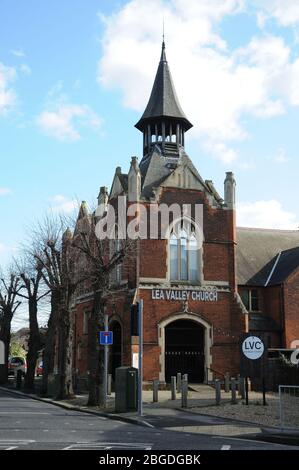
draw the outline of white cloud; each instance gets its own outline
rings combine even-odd
[[[14,56],[22,58],[26,57],[26,56],[25,52],[21,49],[14,49],[12,50],[11,51],[11,52]]]
[[[22,73],[29,76],[32,72],[30,67],[27,64],[23,63],[25,64],[21,64],[19,68]]]
[[[281,203],[274,199],[272,200],[264,200],[253,202],[243,202],[237,203],[236,213],[237,217],[237,225],[241,226],[262,228],[285,229],[298,229],[299,223],[294,213],[284,210]]]
[[[299,0],[255,0],[256,5],[264,11],[260,14],[263,19],[262,25],[263,27],[267,18],[274,17],[279,24],[286,27],[293,25],[299,22]]]
[[[7,265],[12,261],[12,257],[16,254],[17,250],[17,247],[14,245],[9,245],[0,242],[0,265],[2,268],[6,265]]]
[[[214,156],[219,159],[224,163],[229,164],[236,160],[238,156],[236,151],[233,149],[228,147],[225,143],[210,140],[205,143],[205,149],[211,153]]]
[[[221,1],[173,0],[166,2],[159,0],[131,0],[111,16],[100,16],[105,26],[103,41],[103,53],[98,65],[98,80],[101,85],[110,88],[119,88],[122,92],[124,105],[141,113],[144,109],[149,96],[157,65],[161,39],[162,19],[164,13],[166,28],[166,46],[168,59],[182,107],[194,126],[189,134],[205,145],[211,147],[212,153],[227,164],[237,158],[237,153],[232,147],[234,143],[249,137],[243,121],[247,114],[264,119],[284,114],[288,105],[299,105],[299,60],[291,58],[290,50],[282,38],[269,35],[253,38],[245,47],[230,51],[228,46],[220,34],[219,24],[226,15],[233,15],[241,11],[245,2],[234,0]]]
[[[284,148],[280,148],[274,158],[274,161],[277,163],[282,164],[288,162],[289,160],[287,156],[286,151]]]
[[[16,75],[16,71],[13,67],[9,67],[0,62],[0,116],[4,114],[14,107],[16,103],[16,94],[14,90],[11,86],[11,82],[15,81]]]
[[[55,195],[54,197],[50,199],[50,200],[52,204],[52,208],[54,212],[70,214],[71,213],[76,209],[78,208],[78,204],[77,201],[68,198],[62,195]]]
[[[8,195],[12,193],[11,189],[10,189],[6,187],[0,187],[0,196],[3,196]]]
[[[47,135],[62,141],[78,141],[81,137],[80,130],[82,126],[86,126],[96,130],[101,128],[102,121],[92,109],[85,105],[80,105],[68,103],[59,103],[55,105],[53,110],[45,110],[37,117],[36,122],[41,131]]]

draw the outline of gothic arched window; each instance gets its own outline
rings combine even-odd
[[[171,231],[169,239],[169,262],[170,280],[179,281],[191,281],[198,282],[200,278],[199,271],[199,245],[194,227],[192,224],[185,224],[182,222],[177,223]]]

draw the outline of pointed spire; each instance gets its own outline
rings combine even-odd
[[[146,125],[158,118],[170,118],[181,121],[185,131],[191,128],[193,126],[186,117],[180,105],[175,89],[166,57],[164,36],[163,38],[162,47],[160,60],[152,90],[147,106],[141,118],[135,126],[138,130],[143,131]]]
[[[162,48],[160,62],[167,62],[165,49],[164,34],[163,37]]]

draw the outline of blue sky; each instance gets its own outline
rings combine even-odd
[[[186,149],[204,179],[212,179],[222,195],[225,171],[234,170],[237,180],[238,220],[241,225],[296,229],[299,225],[298,189],[299,51],[299,0],[246,1],[238,0],[142,0],[120,1],[96,0],[71,0],[44,2],[37,0],[1,0],[0,8],[0,265],[7,263],[23,239],[27,228],[49,210],[70,212],[76,200],[95,201],[100,185],[110,186],[116,165],[127,171],[131,155],[142,155],[142,137],[134,126],[146,104],[157,66],[160,53],[163,16],[165,21],[167,55],[181,104],[194,127],[186,136]]]

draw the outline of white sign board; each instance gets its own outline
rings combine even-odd
[[[243,341],[242,346],[242,351],[243,353],[248,359],[255,360],[259,359],[263,354],[264,352],[264,345],[262,341],[259,337],[253,336],[249,336]]]
[[[139,357],[138,353],[133,353],[132,358],[132,367],[133,367],[138,369],[139,367],[138,368],[139,364]]]
[[[216,288],[211,289],[188,290],[172,289],[152,289],[152,300],[182,301],[188,301],[190,300],[195,301],[212,302],[216,302],[218,299],[218,292]]]
[[[3,341],[0,341],[0,364],[5,364],[5,346]]]

